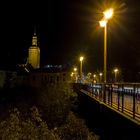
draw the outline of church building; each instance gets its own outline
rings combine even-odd
[[[37,36],[35,31],[34,34],[32,38],[32,46],[29,47],[28,54],[28,63],[32,65],[34,69],[40,68],[40,49],[37,44]]]

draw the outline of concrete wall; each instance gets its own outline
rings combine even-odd
[[[6,77],[6,72],[1,70],[0,71],[0,88],[3,88],[5,83]]]

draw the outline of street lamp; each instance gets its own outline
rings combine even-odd
[[[84,57],[81,56],[80,59],[80,78],[82,82],[82,62],[84,58]]]
[[[75,78],[75,82],[77,82],[77,68],[75,66],[74,70]]]
[[[102,82],[102,75],[104,74],[100,73],[99,74],[100,78],[100,82]]]
[[[113,16],[113,9],[111,8],[103,12],[104,16],[102,20],[100,21],[99,22],[100,26],[103,27],[104,27],[104,83],[108,82],[107,81],[107,23],[109,19]]]
[[[116,68],[115,70],[114,68],[115,78],[115,82],[117,82],[117,74],[119,70]]]
[[[96,74],[94,74],[93,77],[94,78],[93,81],[94,83],[98,82],[96,80]]]
[[[75,76],[77,73],[77,68],[75,66],[74,71]]]
[[[107,9],[107,10],[103,12],[104,16],[104,18],[108,20],[109,19],[113,16],[114,11],[113,8],[109,8],[111,9]]]
[[[107,20],[104,19],[99,22],[101,27],[104,27],[104,72],[103,70],[104,76],[104,83],[106,83],[107,67]]]
[[[73,71],[70,76],[71,76],[71,80],[73,81]]]

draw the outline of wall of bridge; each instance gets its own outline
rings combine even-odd
[[[98,134],[101,135],[101,138],[110,140],[113,139],[113,140],[118,139],[127,139],[127,140],[131,139],[136,140],[134,139],[140,138],[140,126],[136,124],[130,120],[119,114],[113,110],[109,108],[103,104],[100,103],[94,99],[78,90],[76,90],[78,97],[79,104],[78,105],[78,112],[86,121],[86,122],[91,129]]]

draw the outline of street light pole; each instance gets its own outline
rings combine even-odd
[[[74,68],[75,81],[77,84],[77,68]]]
[[[107,81],[107,23],[109,19],[113,16],[113,9],[111,8],[103,12],[104,16],[102,20],[99,22],[101,27],[104,27],[104,72],[103,70],[104,76],[104,83],[108,82]]]
[[[80,79],[82,82],[82,65],[83,57],[81,55],[80,60]]]
[[[81,63],[80,67],[81,71],[80,73],[81,77],[81,81],[82,79],[82,61],[80,61]]]
[[[99,22],[101,27],[104,27],[104,65],[103,76],[104,78],[103,79],[105,84],[107,80],[107,20],[104,19]]]
[[[104,83],[106,83],[107,79],[107,21],[104,28]]]
[[[118,69],[116,69],[118,68],[114,69],[115,76],[115,80],[113,81],[117,82],[117,77]]]
[[[102,82],[102,75],[104,74],[100,73],[99,74],[99,78],[100,76],[99,82]]]

